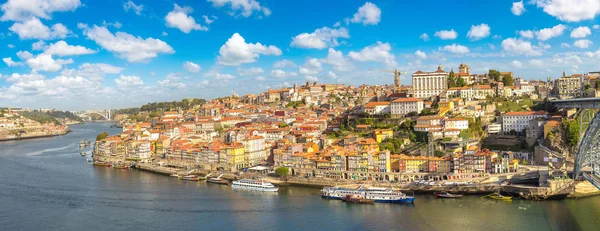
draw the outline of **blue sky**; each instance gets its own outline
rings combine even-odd
[[[322,83],[367,84],[392,84],[393,75],[382,70],[398,69],[409,73],[419,70],[430,71],[441,65],[447,70],[456,69],[461,62],[469,64],[473,73],[485,73],[489,68],[510,71],[527,79],[543,79],[560,76],[561,72],[578,73],[597,71],[600,59],[598,17],[600,13],[600,0],[464,1],[409,1],[305,0],[301,1],[285,0],[106,0],[102,1],[80,0],[7,0],[0,4],[0,106],[47,107],[74,110],[79,109],[131,107],[150,102],[196,97],[209,99],[234,93],[245,94],[316,80]],[[402,78],[402,84],[411,84],[409,75]]]

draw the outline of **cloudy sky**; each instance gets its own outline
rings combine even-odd
[[[374,0],[370,2],[355,0],[160,0],[153,1],[131,0],[2,0],[0,8],[0,106],[49,107],[71,110],[131,107],[154,101],[177,100],[190,97],[211,98],[237,93],[242,94],[262,92],[268,89],[317,80],[322,83],[369,84],[388,84],[393,82],[393,76],[385,70],[397,69],[411,73],[418,70],[431,71],[441,64],[448,71],[463,62],[469,64],[475,73],[483,73],[490,69],[510,71],[527,79],[542,79],[559,76],[564,70],[568,73],[581,73],[600,70],[599,28],[600,0],[536,0],[516,1],[446,0],[416,1]],[[410,84],[410,76],[404,76],[401,83]]]

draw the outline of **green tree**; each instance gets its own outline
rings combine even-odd
[[[456,82],[453,70],[451,70],[447,79],[448,87],[451,88],[449,87],[454,87],[456,86]]]
[[[106,132],[104,132],[100,134],[98,136],[97,134],[96,141],[98,141],[102,140],[108,137],[110,135]]]
[[[587,84],[584,86],[584,90],[586,90],[586,91],[590,89],[591,89],[591,85]]]
[[[500,81],[501,75],[502,74],[498,71],[494,69],[490,69],[488,73],[488,76],[495,81]]]
[[[462,77],[458,77],[457,79],[456,86],[458,87],[462,87],[466,85],[466,83],[465,83],[463,78]]]
[[[286,123],[282,123],[284,122],[280,123],[279,126],[278,124],[279,128],[284,128],[290,126]]]
[[[417,137],[412,131],[411,133],[410,131],[409,136],[410,141],[415,142],[417,138]]]
[[[285,177],[289,175],[289,168],[285,167],[280,167],[276,169],[275,172],[278,176]]]
[[[506,86],[512,86],[514,83],[514,79],[510,74],[509,76],[508,74],[503,76],[502,81],[505,87]]]
[[[563,128],[566,132],[565,136],[567,145],[572,146],[576,146],[579,140],[579,126],[577,122],[577,120],[569,120],[563,119],[562,123],[563,127]]]
[[[596,81],[595,83],[595,87],[596,89],[600,89],[600,81]]]

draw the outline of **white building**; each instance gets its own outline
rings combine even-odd
[[[424,72],[420,70],[412,74],[412,84],[415,98],[428,98],[438,95],[447,89],[447,79],[449,74],[443,70],[441,66],[439,66],[437,71],[433,72]]]
[[[391,112],[390,107],[390,102],[369,102],[363,106],[363,112],[367,113],[371,115],[384,114],[389,113]]]
[[[497,123],[493,123],[495,124],[491,124],[487,125],[487,130],[488,134],[498,134],[502,129],[502,125]]]
[[[422,99],[414,98],[400,98],[393,100],[391,103],[391,110],[392,118],[396,118],[409,113],[412,112],[420,113],[423,109],[424,108],[423,101]]]
[[[510,131],[523,132],[524,129],[526,129],[530,120],[540,118],[546,118],[547,113],[543,111],[530,111],[526,112],[508,112],[502,115],[501,119],[502,123],[502,132],[509,133]]]
[[[446,118],[444,121],[444,127],[447,129],[456,129],[463,130],[468,129],[468,120],[464,118]]]

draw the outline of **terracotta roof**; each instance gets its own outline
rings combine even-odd
[[[548,113],[544,111],[527,111],[525,112],[508,112],[502,115],[505,116],[521,116],[538,115],[545,115]]]
[[[414,98],[399,98],[397,99],[392,101],[392,103],[407,102],[414,102],[423,101],[422,99]]]

